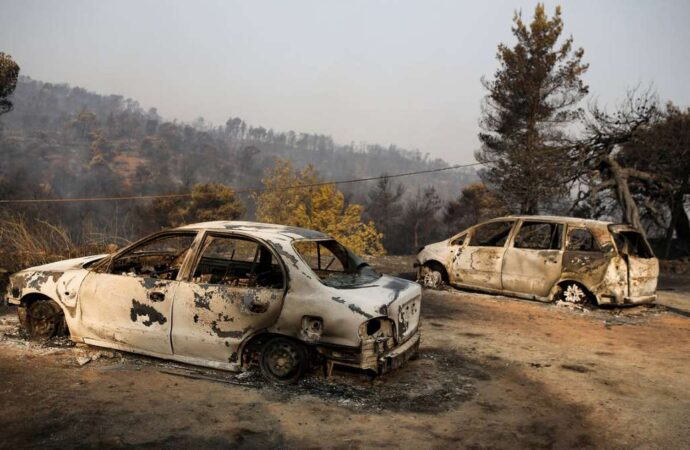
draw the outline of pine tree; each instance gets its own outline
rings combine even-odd
[[[532,22],[528,26],[523,22],[520,12],[515,13],[512,31],[518,42],[511,48],[503,44],[499,44],[497,56],[500,66],[492,80],[481,79],[488,92],[483,107],[481,124],[483,131],[478,135],[483,146],[476,154],[477,159],[488,167],[479,174],[489,186],[497,190],[511,208],[522,213],[535,214],[568,192],[566,182],[569,172],[569,160],[567,156],[568,138],[563,128],[577,118],[580,112],[575,106],[589,92],[581,77],[589,67],[581,61],[585,51],[581,48],[573,51],[573,37],[568,37],[559,46],[558,42],[563,30],[560,7],[556,7],[554,17],[548,19],[543,4],[537,4]]]

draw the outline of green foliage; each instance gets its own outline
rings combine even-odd
[[[363,222],[362,217],[362,206],[355,204],[347,204],[343,193],[338,190],[334,184],[327,184],[314,187],[287,189],[291,186],[319,183],[318,174],[314,167],[309,165],[300,172],[296,171],[289,160],[277,160],[274,168],[262,181],[266,190],[254,196],[257,206],[256,216],[258,221],[309,228],[327,233],[358,254],[379,255],[386,253],[381,242],[382,235],[377,230],[373,222]]]
[[[227,186],[216,183],[194,184],[190,197],[172,197],[156,199],[153,203],[152,210],[159,226],[167,228],[179,226],[190,223],[221,220],[235,220],[241,217],[245,210],[243,203],[237,198],[233,189]]]
[[[554,17],[548,19],[543,4],[537,4],[532,22],[528,25],[523,22],[520,13],[515,13],[512,31],[517,40],[514,47],[499,44],[497,56],[500,66],[492,80],[481,80],[488,91],[483,108],[481,124],[483,131],[479,136],[483,147],[475,154],[478,160],[488,165],[480,177],[488,184],[496,188],[507,204],[523,213],[537,213],[551,202],[568,193],[566,183],[569,173],[567,150],[569,143],[563,127],[577,118],[580,111],[573,108],[589,91],[581,79],[589,66],[582,61],[584,49],[573,50],[573,37],[568,37],[558,45],[563,29],[560,7],[556,7]]]
[[[8,112],[12,110],[13,104],[7,99],[15,90],[19,74],[20,68],[16,62],[12,60],[11,56],[0,51],[0,115]]]

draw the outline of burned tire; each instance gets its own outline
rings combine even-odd
[[[35,301],[29,305],[26,315],[25,324],[27,331],[32,338],[42,340],[47,340],[57,336],[65,335],[66,325],[63,312],[59,305],[48,299]]]
[[[309,361],[307,349],[301,343],[287,338],[279,337],[274,337],[265,343],[261,350],[260,359],[260,367],[262,375],[270,381],[283,384],[291,384],[296,382],[303,377],[309,365]]]
[[[436,289],[442,286],[445,282],[443,271],[435,265],[426,265],[421,268],[420,275],[420,281],[423,286],[429,288]]]

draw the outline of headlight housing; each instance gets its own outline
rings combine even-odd
[[[384,338],[389,338],[394,336],[394,324],[392,320],[384,317],[375,318],[361,324],[359,328],[359,336],[364,340]]]

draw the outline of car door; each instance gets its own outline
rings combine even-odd
[[[609,263],[610,255],[604,252],[601,246],[590,229],[584,226],[579,226],[569,225],[568,228],[564,254],[563,259],[563,278],[571,279],[580,282],[590,289],[601,281],[605,275]]]
[[[501,270],[505,247],[516,220],[499,220],[489,222],[479,225],[471,230],[467,246],[455,256],[452,265],[456,283],[462,286],[502,290]]]
[[[196,231],[163,233],[144,240],[119,253],[89,273],[80,287],[78,302],[86,342],[118,348],[138,350],[149,353],[166,355],[172,353],[170,338],[174,295],[178,284],[177,278],[191,253],[190,249],[196,235]]]
[[[547,296],[552,287],[560,279],[563,254],[563,235],[564,225],[560,223],[544,221],[522,220],[504,255],[502,273],[503,290],[542,297]]]
[[[238,363],[238,349],[243,340],[257,331],[271,326],[279,316],[285,291],[286,279],[283,266],[275,253],[265,244],[247,236],[210,232],[205,235],[194,259],[193,268],[188,279],[181,281],[175,293],[173,312],[172,344],[175,355],[207,362],[216,362],[224,365]]]

